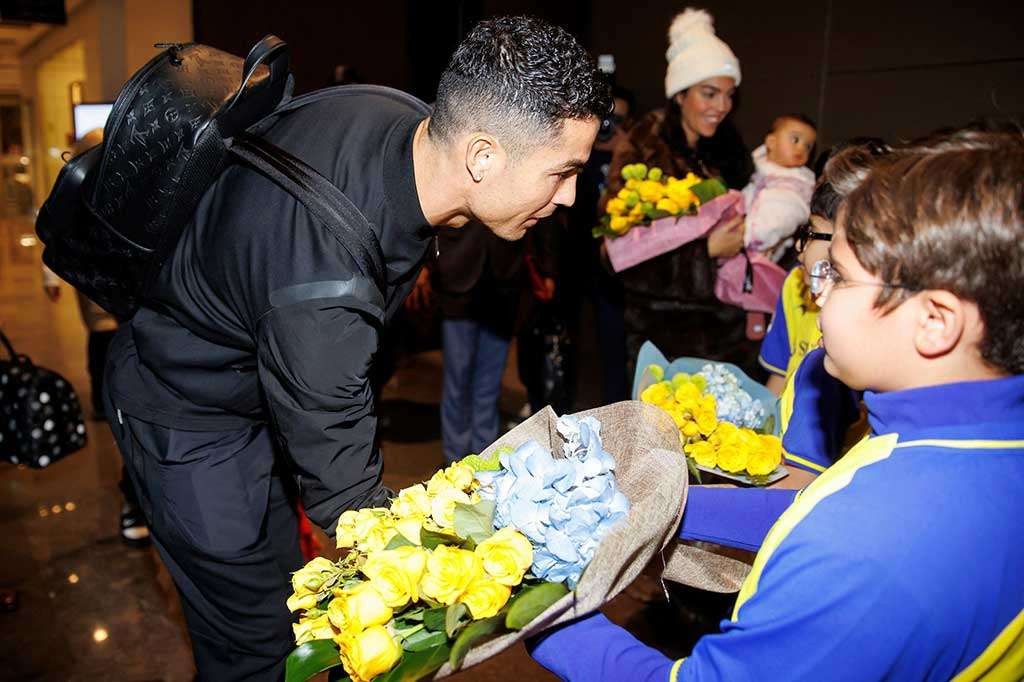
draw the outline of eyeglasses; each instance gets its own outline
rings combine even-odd
[[[819,260],[814,263],[809,270],[810,292],[817,300],[819,306],[823,305],[828,296],[834,288],[854,286],[876,286],[886,288],[901,289],[914,292],[919,290],[907,285],[878,282],[854,281],[843,278],[828,260]]]
[[[818,240],[828,242],[832,240],[832,233],[816,232],[812,230],[810,224],[804,224],[798,228],[794,235],[794,246],[797,253],[802,253],[806,247],[808,242],[812,240]]]

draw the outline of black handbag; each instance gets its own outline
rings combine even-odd
[[[69,381],[56,372],[34,365],[28,356],[16,353],[7,337],[0,330],[0,341],[10,356],[9,360],[0,360],[0,456],[14,464],[24,464],[33,468],[44,468],[82,448],[86,443],[86,429],[78,396]]]

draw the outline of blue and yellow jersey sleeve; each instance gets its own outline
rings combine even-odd
[[[776,309],[760,349],[758,360],[762,366],[770,372],[779,376],[785,377],[791,353],[787,328],[786,314],[781,295],[776,305]]]

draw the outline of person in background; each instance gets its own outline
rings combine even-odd
[[[564,302],[563,306],[579,346],[579,337],[584,333],[595,334],[600,361],[601,404],[610,404],[628,398],[626,340],[624,320],[624,292],[621,280],[606,269],[601,256],[601,241],[593,238],[591,231],[599,222],[599,201],[606,187],[614,149],[624,143],[633,120],[635,101],[632,91],[616,85],[612,90],[614,109],[603,121],[591,154],[578,179],[576,203],[568,211],[564,252],[573,255],[561,261],[559,286]],[[588,297],[593,302],[596,328],[586,332],[579,328],[579,317]],[[586,254],[586,258],[580,258],[577,254]]]
[[[674,661],[641,643],[599,613],[585,617],[532,643],[532,657],[564,680],[600,680],[840,679],[1019,680],[1024,637],[1024,547],[1015,534],[1024,515],[1024,364],[1024,247],[1024,208],[1020,201],[1020,178],[1024,176],[1024,137],[964,130],[881,159],[841,207],[823,272],[820,316],[827,374],[864,394],[873,433],[797,496],[763,537],[751,572],[740,591],[732,618],[722,622],[721,632],[700,638],[689,657]],[[744,490],[722,493],[782,493],[786,491]],[[595,656],[577,655],[584,647]]]
[[[715,35],[711,15],[701,10],[688,9],[674,19],[669,31],[668,66],[665,78],[666,106],[644,115],[615,146],[601,207],[625,185],[620,173],[624,165],[640,162],[659,168],[666,174],[683,178],[689,171],[704,177],[720,176],[729,187],[741,189],[751,177],[750,156],[728,118],[741,77],[739,61],[726,44]],[[757,373],[756,346],[746,338],[746,315],[742,309],[721,303],[714,294],[718,258],[734,256],[743,246],[743,218],[738,218],[707,235],[618,274],[625,290],[625,320],[628,363],[632,365],[644,340],[652,340],[668,357],[691,356],[733,362],[749,373]]]
[[[815,175],[806,165],[811,158],[817,137],[815,124],[803,114],[786,114],[775,119],[763,145],[753,152],[752,157],[756,171],[743,192],[746,209],[745,246],[749,249],[763,252],[777,263],[791,243],[790,238],[798,227],[806,223],[809,216],[809,204],[815,181]]]

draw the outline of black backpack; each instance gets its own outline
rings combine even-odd
[[[368,222],[336,186],[303,162],[250,132],[311,96],[292,100],[287,44],[271,34],[255,45],[245,60],[201,44],[157,44],[165,49],[132,76],[118,95],[105,125],[103,143],[67,161],[38,216],[35,229],[45,246],[42,259],[56,273],[98,304],[121,319],[130,318],[145,298],[147,289],[176,245],[204,193],[230,163],[243,161],[293,195],[337,237],[379,291],[384,292],[384,264],[380,245]]]

